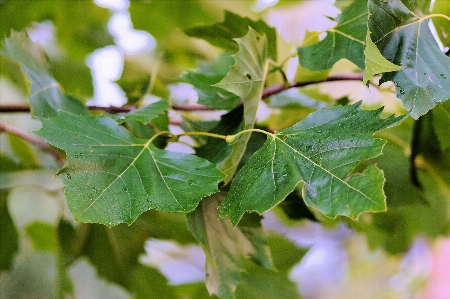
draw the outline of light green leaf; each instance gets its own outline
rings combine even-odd
[[[449,20],[441,17],[437,17],[432,20],[438,34],[444,46],[450,46],[450,29]],[[448,2],[449,1],[445,1],[439,0],[438,1],[434,1],[432,10],[431,14],[441,14],[450,17],[450,6]]]
[[[225,49],[231,52],[236,52],[238,49],[238,44],[233,40],[245,36],[248,32],[249,26],[262,35],[266,35],[268,42],[268,56],[275,60],[277,59],[277,48],[276,31],[274,28],[270,27],[262,20],[254,21],[248,18],[242,17],[229,11],[225,11],[225,19],[222,23],[218,23],[211,25],[197,27],[185,30],[184,31],[187,35],[203,39],[215,46]]]
[[[306,203],[314,207],[327,216],[334,218],[339,215],[355,218],[361,213],[369,211],[384,211],[386,207],[383,189],[384,179],[382,171],[374,165],[368,167],[361,173],[351,173],[361,161],[380,155],[385,141],[371,137],[375,132],[394,125],[402,119],[391,117],[384,119],[379,118],[381,110],[364,111],[360,109],[361,101],[351,106],[325,108],[311,114],[304,120],[291,127],[269,136],[263,147],[254,154],[234,178],[227,198],[221,207],[220,217],[229,216],[234,226],[238,223],[245,211],[265,212],[280,202],[291,192],[300,181],[304,182],[303,196]]]
[[[272,268],[272,262],[267,246],[265,237],[259,221],[252,218],[241,226],[234,228],[228,219],[219,219],[218,207],[226,195],[225,191],[220,193],[216,193],[203,200],[195,211],[187,215],[189,229],[200,243],[203,247],[207,255],[206,276],[206,285],[210,294],[214,294],[221,298],[235,298],[234,292],[238,283],[243,279],[242,275],[245,270],[243,259],[252,257],[262,265],[267,268]]]
[[[217,185],[224,176],[214,165],[198,157],[159,149],[148,140],[138,139],[109,117],[93,117],[79,116],[61,111],[55,119],[41,119],[43,126],[36,134],[51,144],[67,152],[67,160],[65,166],[59,171],[58,176],[63,182],[69,207],[76,221],[102,223],[111,226],[123,222],[130,224],[143,212],[152,208],[167,212],[189,212],[195,208],[202,197],[210,195],[218,190]]]
[[[152,121],[156,117],[165,113],[166,109],[170,108],[170,106],[166,100],[160,100],[156,102],[146,106],[132,111],[118,118],[118,123],[122,123],[127,121],[131,119],[134,119],[144,124],[147,124]]]
[[[35,152],[31,146],[27,143],[15,135],[9,133],[7,136],[10,147],[15,156],[20,162],[23,167],[27,169],[31,169],[40,167],[41,163],[37,157]]]
[[[78,99],[62,93],[60,86],[49,72],[45,52],[39,44],[32,42],[26,34],[13,31],[10,37],[6,39],[0,50],[0,54],[20,64],[22,70],[30,81],[31,85],[30,96],[28,100],[31,108],[31,112],[33,116],[46,118],[56,116],[58,110],[62,110],[78,114],[87,114],[87,109]]]
[[[389,61],[382,56],[379,50],[376,45],[372,41],[370,35],[370,31],[368,31],[366,37],[366,46],[364,51],[365,59],[365,67],[364,71],[363,84],[370,80],[372,80],[374,75],[387,72],[397,71],[402,69],[402,67],[394,64]]]
[[[340,59],[345,58],[356,64],[360,69],[364,69],[364,50],[367,27],[368,12],[367,7],[367,0],[357,0],[345,9],[336,19],[338,23],[334,28],[327,30],[327,36],[321,42],[305,47],[298,47],[299,63],[305,68],[316,71],[321,71],[329,69]]]
[[[386,59],[404,68],[400,71],[385,73],[381,78],[380,83],[391,81],[397,86],[397,97],[401,99],[405,108],[410,111],[411,116],[416,119],[427,112],[439,103],[445,101],[450,98],[450,58],[441,51],[428,26],[429,17],[418,10],[417,3],[413,1],[392,1],[370,0],[369,5],[370,16],[368,22],[371,38]]]
[[[33,244],[34,250],[45,251],[56,252],[58,248],[57,232],[55,226],[49,223],[41,221],[34,221],[26,226],[25,229],[26,233]]]
[[[267,56],[267,41],[266,37],[259,34],[250,27],[247,35],[242,38],[235,39],[239,46],[239,52],[233,55],[235,62],[226,76],[220,82],[215,85],[235,94],[242,98],[244,107],[244,130],[253,128],[256,120],[256,115],[259,103],[261,98],[268,69]],[[250,133],[245,133],[233,144],[233,148],[231,154],[223,163],[221,169],[227,176],[225,183],[229,182],[237,167],[244,153],[248,141],[250,137]]]
[[[434,129],[442,149],[444,151],[450,148],[450,135],[448,131],[447,131],[450,126],[450,101],[446,101],[446,102],[436,106],[432,111],[433,118],[433,123]]]

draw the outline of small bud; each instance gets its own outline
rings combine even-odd
[[[236,135],[230,135],[226,136],[226,139],[225,139],[227,143],[231,143],[235,141],[236,139]]]

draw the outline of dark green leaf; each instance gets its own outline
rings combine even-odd
[[[267,55],[267,41],[265,36],[262,36],[250,28],[246,36],[236,39],[239,46],[239,52],[233,55],[235,62],[229,72],[220,82],[215,85],[235,94],[242,98],[244,107],[244,121],[243,130],[252,129],[255,125],[257,109],[261,98],[268,70]],[[245,133],[233,145],[232,151],[228,158],[222,164],[221,169],[228,177],[223,182],[228,183],[231,179],[238,166],[247,145],[251,133]]]
[[[22,70],[26,75],[31,84],[30,96],[28,101],[31,107],[31,111],[33,116],[46,118],[56,116],[58,110],[62,110],[78,114],[87,114],[86,108],[78,99],[62,93],[59,85],[52,76],[48,70],[47,60],[44,52],[40,45],[31,41],[25,33],[20,33],[12,31],[10,38],[5,39],[4,44],[0,50],[0,54],[20,64]]]
[[[0,195],[0,259],[0,271],[9,270],[13,262],[13,258],[15,254],[18,250],[18,234],[10,215],[8,210],[6,196],[6,192],[1,192]]]
[[[267,268],[273,268],[272,263],[263,232],[261,228],[259,219],[252,218],[235,229],[228,219],[218,219],[218,208],[226,194],[223,192],[211,195],[202,201],[195,211],[188,214],[188,227],[203,247],[207,255],[207,261],[206,270],[207,274],[206,281],[206,285],[210,294],[214,294],[222,298],[234,298],[234,293],[236,286],[242,279],[242,274],[245,270],[243,259],[251,257]]]
[[[77,221],[103,223],[111,226],[123,222],[130,224],[143,212],[151,208],[169,212],[191,212],[202,198],[217,191],[217,185],[223,178],[223,174],[211,163],[195,156],[159,150],[150,141],[136,138],[110,118],[104,117],[99,118],[74,115],[66,112],[60,112],[55,119],[41,119],[43,126],[37,134],[55,146],[65,150],[67,154],[67,161],[64,167],[59,171],[58,176],[63,182],[68,203],[72,213]]]
[[[385,211],[385,197],[383,191],[384,178],[382,171],[373,165],[367,168],[361,173],[351,173],[356,165],[362,161],[380,155],[385,141],[371,137],[375,132],[394,125],[402,119],[391,117],[384,119],[378,118],[382,110],[365,111],[360,109],[361,102],[350,106],[325,108],[311,114],[304,120],[289,128],[269,136],[263,147],[254,154],[234,179],[227,200],[222,204],[220,216],[229,216],[235,226],[246,211],[256,211],[262,213],[282,201],[295,187],[300,181],[304,181],[304,199],[307,204],[318,209],[327,216],[334,218],[339,214],[354,218],[366,211]]]
[[[436,106],[432,111],[433,118],[433,123],[434,129],[440,144],[442,148],[442,150],[446,150],[450,149],[450,135],[447,129],[450,128],[450,101],[446,101],[446,102]]]
[[[356,64],[360,69],[364,69],[364,51],[367,28],[368,11],[367,6],[367,0],[356,0],[341,13],[336,19],[338,23],[334,28],[327,30],[327,36],[321,42],[305,47],[299,47],[298,50],[299,61],[302,66],[315,71],[321,71],[329,69],[340,59],[345,58]]]
[[[213,163],[217,163],[220,167],[224,161],[229,157],[233,147],[222,139],[208,137],[206,144],[196,149],[196,154],[200,157],[204,158]],[[230,135],[235,134],[240,131],[242,122],[243,114],[243,106],[241,105],[232,110],[228,113],[222,116],[218,124],[212,129],[209,131],[212,133],[224,135]]]
[[[253,28],[257,32],[262,35],[266,35],[268,43],[268,56],[277,61],[277,51],[276,32],[274,28],[270,27],[262,20],[254,21],[248,18],[244,18],[229,11],[225,11],[225,20],[222,22],[207,26],[201,26],[185,30],[184,31],[187,35],[203,39],[215,46],[225,49],[231,52],[237,52],[239,48],[234,39],[242,37],[246,35],[249,27]]]
[[[223,54],[213,62],[213,64],[209,65],[203,64],[197,72],[189,72],[181,78],[183,82],[193,85],[199,96],[198,103],[214,109],[223,110],[230,110],[236,106],[240,99],[240,98],[233,93],[225,91],[221,88],[214,86],[217,83],[227,74],[233,62],[233,60],[229,54]]]
[[[160,100],[156,102],[151,104],[150,104],[138,109],[132,111],[118,118],[118,123],[122,123],[127,121],[133,119],[137,120],[144,124],[147,124],[152,121],[156,117],[165,113],[166,109],[170,108],[170,106],[166,100]]]
[[[397,87],[397,95],[402,101],[405,108],[410,111],[411,116],[416,119],[427,112],[439,103],[445,101],[450,98],[450,58],[442,53],[428,26],[429,17],[418,10],[417,3],[397,0],[393,1],[369,0],[369,7],[370,15],[368,25],[371,32],[371,38],[385,58],[397,65],[401,65],[403,69],[399,71],[384,74],[380,82],[392,81]]]

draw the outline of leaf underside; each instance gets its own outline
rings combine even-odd
[[[214,164],[195,156],[161,150],[146,140],[136,138],[113,120],[107,117],[93,117],[79,116],[62,111],[55,119],[40,119],[43,126],[36,134],[51,144],[67,152],[67,162],[57,175],[64,185],[69,208],[77,221],[102,223],[111,226],[123,222],[130,224],[143,212],[149,209],[155,209],[167,212],[188,212],[193,210],[203,197],[218,191],[217,185],[224,177]]]
[[[261,98],[267,72],[267,40],[265,36],[261,35],[251,28],[249,28],[247,35],[242,38],[235,39],[239,46],[239,52],[233,55],[235,62],[226,76],[220,82],[215,85],[242,98],[244,109],[244,130],[251,129],[254,127],[259,103]],[[232,144],[232,151],[228,158],[224,161],[220,170],[228,176],[223,182],[227,183],[230,181],[244,153],[248,141],[250,137],[250,133],[244,133],[236,142]]]
[[[385,141],[372,138],[373,133],[397,124],[402,118],[391,117],[384,119],[379,118],[381,110],[364,111],[360,109],[361,102],[349,106],[323,109],[311,114],[304,120],[269,137],[261,149],[256,152],[234,178],[228,196],[221,207],[220,217],[229,216],[234,226],[238,223],[245,211],[265,212],[280,202],[291,192],[300,181],[304,182],[303,196],[306,203],[316,208],[329,217],[334,218],[339,215],[355,218],[361,213],[369,211],[384,211],[386,207],[383,189],[384,178],[382,171],[373,165],[367,168],[361,173],[351,173],[360,162],[380,155]]]
[[[247,223],[234,228],[228,219],[218,219],[219,214],[218,209],[226,194],[223,190],[222,192],[214,194],[203,200],[195,211],[187,214],[188,228],[202,245],[208,257],[208,261],[206,265],[206,285],[210,294],[214,294],[222,298],[235,298],[234,292],[238,283],[242,280],[242,274],[245,270],[243,259],[251,257],[266,268],[273,269],[272,262],[265,235],[260,222],[261,217],[256,215],[249,215]]]

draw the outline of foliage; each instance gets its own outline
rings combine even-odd
[[[69,1],[43,2],[6,1],[0,5],[1,33],[0,82],[19,98],[26,98],[30,114],[6,115],[7,111],[22,108],[24,103],[1,99],[0,138],[0,298],[108,298],[248,298],[256,294],[262,298],[301,298],[290,273],[305,253],[285,237],[269,231],[267,211],[291,224],[318,222],[325,228],[344,224],[365,236],[371,246],[393,254],[403,254],[418,236],[438,237],[450,231],[450,140],[446,129],[450,123],[450,57],[450,9],[440,1],[408,1],[356,0],[348,4],[337,2],[341,11],[323,37],[319,32],[309,32],[304,42],[292,48],[272,26],[246,2],[224,3],[217,1],[131,1],[128,11],[135,28],[148,31],[156,40],[156,48],[126,56],[122,77],[117,81],[128,98],[125,107],[94,107],[86,104],[93,85],[83,60],[91,51],[114,43],[105,24],[112,12],[95,5]],[[182,265],[193,263],[176,256],[161,258],[158,270],[145,266],[144,243],[149,238],[172,240],[174,247],[200,245],[205,253],[205,281],[169,286],[162,263],[173,259],[181,266],[178,275],[183,275]],[[32,41],[26,32],[44,20],[56,30],[53,48]],[[198,103],[182,103],[171,89],[182,82],[197,91]],[[280,2],[266,11],[296,7],[307,8],[305,3]],[[186,154],[172,149],[181,144],[190,146]],[[205,110],[221,112],[207,119]],[[367,87],[373,95],[360,96]],[[429,27],[431,22],[437,28],[434,36]]]

